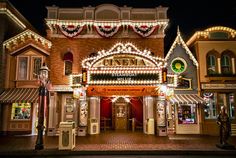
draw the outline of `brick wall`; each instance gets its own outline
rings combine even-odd
[[[146,49],[152,52],[157,56],[162,57],[164,57],[164,42],[162,38],[159,39],[155,38],[145,38],[125,39],[107,38],[85,39],[79,39],[57,38],[53,38],[49,40],[51,40],[53,44],[52,45],[51,53],[49,57],[49,61],[48,65],[50,65],[50,78],[52,82],[52,84],[56,85],[59,84],[68,84],[69,82],[68,77],[64,75],[64,67],[63,54],[67,52],[69,47],[70,48],[72,53],[73,53],[73,73],[80,73],[81,71],[81,61],[87,57],[90,53],[95,52],[101,50],[108,50],[112,48],[114,44],[118,43],[119,42],[125,42],[123,43],[129,42],[133,43],[138,49],[142,50]]]

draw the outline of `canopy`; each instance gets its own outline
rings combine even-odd
[[[175,94],[170,100],[170,102],[174,104],[174,103],[183,104],[201,104],[205,103],[205,100],[196,94]]]
[[[39,91],[38,93],[38,88],[8,88],[10,89],[6,89],[0,96],[0,103],[6,103],[23,102],[36,103],[38,101],[38,97]]]

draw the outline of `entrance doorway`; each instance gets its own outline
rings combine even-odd
[[[140,97],[134,97],[119,96],[115,97],[103,97],[101,98],[100,121],[100,127],[101,131],[111,130],[138,130],[142,130],[143,124],[143,105],[142,98]]]
[[[115,129],[118,130],[127,130],[128,114],[128,106],[126,102],[122,101],[120,102],[116,102],[114,105],[114,109],[115,107],[114,111],[116,112],[114,112],[115,118]]]

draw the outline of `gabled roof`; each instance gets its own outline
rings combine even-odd
[[[192,53],[189,49],[185,42],[184,41],[181,36],[181,34],[179,30],[179,26],[177,30],[177,35],[173,44],[172,45],[165,58],[166,62],[168,60],[170,56],[173,52],[177,45],[182,45],[182,46],[186,51],[186,52],[189,56],[192,61],[193,61],[194,65],[196,65],[198,68],[198,63],[196,59]]]
[[[51,41],[50,41],[38,34],[30,30],[26,30],[9,39],[3,42],[4,47],[10,51],[11,53],[11,54],[15,52],[23,47],[29,44],[29,42],[32,43],[36,44],[46,50],[50,49],[52,44]]]

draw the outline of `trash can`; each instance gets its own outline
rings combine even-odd
[[[72,150],[75,146],[76,137],[74,136],[76,135],[75,132],[75,123],[73,122],[60,122],[60,127],[59,125],[60,130],[59,139],[59,150]]]

